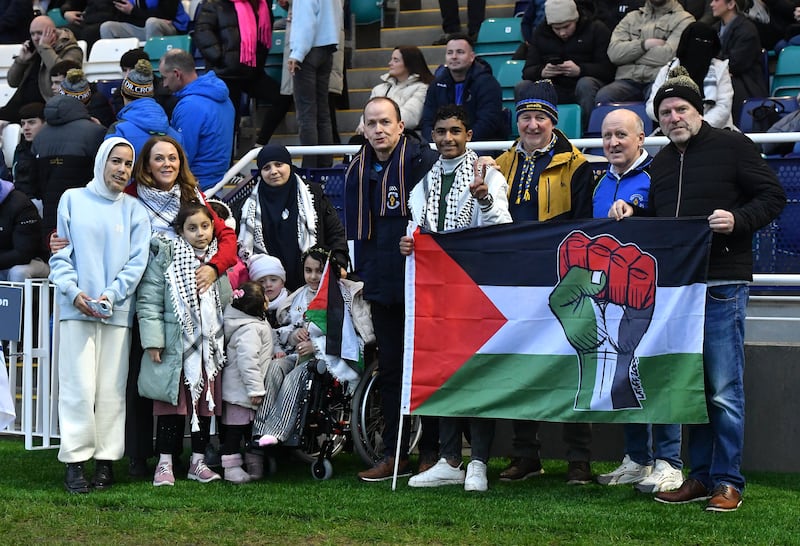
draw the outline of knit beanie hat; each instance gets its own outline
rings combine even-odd
[[[257,166],[259,170],[263,168],[263,166],[272,161],[278,161],[290,165],[292,164],[291,155],[285,147],[280,145],[264,145],[257,156]]]
[[[80,100],[85,104],[88,103],[92,95],[89,83],[84,76],[84,72],[80,69],[69,69],[64,80],[61,84],[61,89],[60,93],[63,95],[71,96]]]
[[[576,4],[573,0],[546,0],[544,8],[545,10],[545,18],[548,25],[557,24],[578,20],[579,14]]]
[[[121,94],[126,98],[134,100],[140,98],[154,96],[153,72],[151,63],[147,60],[140,60],[136,62],[134,69],[129,72],[122,84],[120,90]]]
[[[683,66],[677,66],[669,71],[668,78],[659,89],[654,98],[654,109],[656,116],[658,116],[659,106],[664,99],[672,97],[682,98],[688,102],[702,115],[704,111],[703,102],[699,88],[689,75],[688,71]]]
[[[518,118],[522,112],[529,111],[534,111],[545,112],[552,120],[555,125],[558,121],[558,113],[557,106],[558,102],[557,93],[550,79],[544,79],[533,82],[529,80],[522,80],[515,87],[516,114]]]
[[[278,258],[265,254],[254,254],[249,260],[247,264],[249,277],[253,280],[257,280],[269,275],[273,275],[279,277],[285,282],[286,278],[286,272],[281,262]]]

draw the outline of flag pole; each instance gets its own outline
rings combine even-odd
[[[394,464],[392,484],[392,491],[396,491],[396,486],[399,467],[399,459],[401,447],[401,441],[403,430],[404,413],[401,410],[400,415],[398,430],[398,435],[396,445],[396,451],[394,460]]]

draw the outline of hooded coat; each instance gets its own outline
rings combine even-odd
[[[55,284],[61,320],[101,321],[107,324],[128,327],[132,326],[135,307],[135,292],[147,265],[150,234],[150,224],[146,211],[136,199],[123,193],[110,191],[103,178],[107,160],[113,148],[121,144],[131,146],[125,139],[113,138],[102,143],[94,161],[94,176],[85,187],[73,188],[65,192],[58,206],[58,233],[69,240],[69,244],[50,258],[50,280]],[[106,296],[113,306],[112,316],[104,320],[84,315],[72,304],[81,291],[93,299]]]
[[[40,257],[41,251],[41,219],[34,205],[22,191],[16,190],[11,182],[0,180],[0,270],[6,270],[17,265],[29,264],[35,257]]]
[[[153,98],[144,97],[135,100],[126,105],[117,115],[118,121],[109,127],[106,138],[116,136],[124,138],[132,143],[138,155],[144,144],[152,135],[167,135],[182,143],[182,135],[172,128],[169,124],[169,120],[163,108]]]
[[[253,397],[261,397],[266,393],[264,383],[268,367],[273,356],[273,332],[267,320],[247,314],[229,305],[224,311],[224,327],[228,360],[222,375],[222,395],[225,402],[256,410],[259,406],[254,406],[249,400]]]
[[[43,208],[43,226],[45,238],[56,227],[56,209],[60,198],[67,189],[83,186],[92,176],[93,163],[105,133],[104,127],[91,121],[86,106],[80,101],[67,95],[60,95],[48,100],[45,106],[44,114],[47,125],[43,127],[34,140],[32,150],[37,159],[37,169]]]

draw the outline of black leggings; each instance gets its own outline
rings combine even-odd
[[[242,439],[246,442],[250,440],[252,433],[252,425],[226,425],[226,433],[224,441],[221,446],[221,453],[224,455],[228,455],[235,454],[240,452]]]
[[[175,451],[175,446],[182,438],[185,427],[185,423],[186,417],[181,415],[163,415],[157,417],[156,450],[158,454],[171,454]],[[193,453],[204,453],[210,441],[210,429],[211,417],[198,416],[200,430],[191,433],[191,447]]]

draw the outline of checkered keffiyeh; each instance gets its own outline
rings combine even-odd
[[[444,230],[447,231],[455,229],[469,227],[472,219],[475,204],[473,199],[467,200],[466,205],[459,210],[459,198],[469,187],[474,182],[474,165],[478,155],[473,150],[467,150],[463,160],[456,169],[454,182],[446,198],[446,209],[444,223]],[[432,167],[428,180],[430,189],[427,193],[427,197],[424,209],[421,216],[425,227],[430,230],[437,231],[441,198],[441,181],[444,171],[441,158]]]

